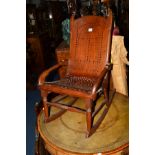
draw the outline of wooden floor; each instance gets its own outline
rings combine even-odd
[[[112,104],[107,115],[100,126],[97,130],[95,134],[88,138],[85,138],[86,123],[85,119],[85,115],[79,113],[67,112],[57,119],[46,124],[44,122],[44,115],[42,111],[38,118],[38,125],[39,131],[46,145],[46,149],[53,155],[64,155],[87,154],[93,155],[112,154],[118,154],[122,155],[121,151],[128,147],[129,129],[129,114],[128,110],[129,110],[128,98],[120,94],[116,93],[112,102]],[[82,98],[76,101],[75,105],[79,105],[80,107],[84,106]],[[64,100],[63,103],[67,103],[69,100],[73,100],[71,97]],[[103,96],[97,101],[97,106],[99,105],[103,98]],[[51,109],[51,114],[56,112],[56,108]],[[96,116],[98,118],[100,114]]]

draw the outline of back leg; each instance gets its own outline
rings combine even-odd
[[[92,100],[88,99],[85,100],[86,104],[85,102],[86,106],[86,120],[87,126],[86,137],[87,139],[90,135],[90,133],[92,126]]]

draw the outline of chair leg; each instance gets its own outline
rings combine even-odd
[[[45,91],[41,91],[41,95],[43,100],[43,104],[44,108],[43,108],[45,116],[45,122],[46,122],[49,116],[48,107],[47,103],[46,105],[47,99],[47,95],[49,94]]]
[[[106,104],[108,107],[109,103],[109,97],[110,85],[109,80],[110,82],[110,72],[108,72],[105,79],[103,83],[103,88],[104,98],[108,101],[106,103],[108,104]]]
[[[92,126],[92,100],[87,99],[85,100],[86,104],[86,120],[87,128],[86,137],[87,139],[90,135],[90,133]]]
[[[105,88],[104,89],[103,93],[104,91],[104,97],[108,102],[109,100],[109,90]]]

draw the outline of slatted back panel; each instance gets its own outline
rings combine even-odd
[[[80,18],[75,20],[71,20],[71,28],[70,49],[70,55],[69,64],[67,72],[67,75],[86,76],[91,77],[95,77],[99,75],[103,69],[105,65],[109,60],[110,56],[111,44],[112,18],[112,14],[110,14],[107,18],[99,16],[84,16]]]

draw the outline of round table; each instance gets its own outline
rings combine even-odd
[[[53,155],[75,155],[79,154],[84,155],[99,155],[110,154],[121,155],[128,149],[129,131],[129,110],[128,97],[125,96],[118,93],[116,93],[113,99],[110,109],[105,118],[97,130],[93,135],[88,138],[85,138],[86,123],[85,116],[79,113],[75,113],[67,111],[60,117],[55,120],[48,123],[44,123],[44,115],[43,111],[39,114],[38,119],[38,126],[39,132],[45,144],[45,148]],[[78,99],[75,104],[83,108],[84,104],[83,99]],[[69,97],[62,102],[66,103],[73,98]],[[97,101],[97,106],[99,105],[103,98],[103,96]],[[56,108],[52,107],[52,112],[57,110]],[[95,117],[98,117],[99,113],[98,115]]]

